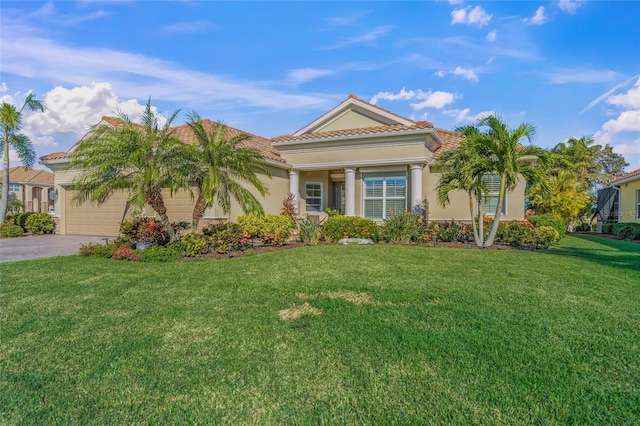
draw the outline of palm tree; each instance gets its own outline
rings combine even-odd
[[[436,166],[442,171],[436,188],[439,204],[443,207],[450,203],[449,194],[454,191],[460,190],[467,193],[474,237],[475,242],[477,246],[484,246],[485,240],[481,206],[483,195],[486,191],[486,186],[482,179],[483,175],[491,171],[489,168],[488,157],[479,151],[477,146],[470,142],[474,133],[478,132],[477,128],[473,126],[458,127],[456,131],[470,137],[462,141],[455,150],[447,151],[441,154],[437,159]]]
[[[500,177],[500,183],[497,204],[492,228],[485,245],[490,247],[494,241],[497,231],[505,197],[505,193],[514,189],[522,176],[527,185],[540,184],[544,191],[548,190],[545,168],[539,166],[545,166],[547,161],[547,151],[541,148],[532,145],[524,146],[519,143],[524,137],[531,143],[535,135],[535,127],[528,123],[521,124],[513,130],[498,116],[488,116],[478,120],[475,125],[478,131],[467,135],[467,139],[475,146],[480,153],[488,157],[488,168]],[[482,131],[483,126],[488,129]]]
[[[10,165],[9,154],[10,145],[15,149],[22,164],[28,168],[32,167],[35,160],[35,153],[31,141],[26,135],[19,133],[21,127],[23,110],[27,108],[33,111],[38,111],[43,112],[46,108],[44,102],[37,99],[35,94],[29,93],[20,109],[17,109],[15,105],[4,101],[0,106],[0,125],[2,129],[3,147],[3,167],[2,190],[2,197],[0,201],[0,223],[4,223],[7,210],[9,191],[9,167]]]
[[[99,124],[92,127],[87,137],[80,141],[74,149],[70,167],[82,170],[74,182],[74,187],[78,192],[74,199],[78,204],[87,201],[103,204],[115,191],[129,190],[128,204],[141,210],[146,203],[155,211],[166,228],[170,241],[175,241],[177,237],[168,217],[162,193],[162,189],[169,189],[172,194],[181,189],[189,190],[188,170],[190,169],[187,159],[189,158],[187,146],[174,136],[170,127],[179,111],[174,113],[163,126],[159,126],[159,116],[152,108],[149,99],[142,115],[142,125],[134,124],[126,114],[119,114],[117,122],[112,125]]]
[[[192,147],[193,158],[197,165],[191,175],[191,179],[195,181],[198,189],[198,196],[194,207],[192,219],[192,228],[196,229],[207,208],[217,202],[227,215],[230,211],[232,197],[237,201],[244,213],[252,213],[263,214],[264,210],[260,202],[242,183],[245,183],[256,189],[260,195],[264,196],[268,194],[268,190],[257,175],[265,175],[271,178],[271,173],[264,163],[264,157],[258,150],[242,145],[253,137],[243,132],[229,137],[227,127],[221,122],[214,124],[208,121],[204,121],[195,113],[190,113],[188,125],[195,137],[195,143]]]

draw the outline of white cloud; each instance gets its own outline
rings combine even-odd
[[[607,98],[606,102],[610,104],[622,107],[636,108],[640,108],[640,77],[633,87],[623,94],[618,95],[614,95]]]
[[[401,100],[409,100],[415,98],[416,92],[412,90],[407,91],[403,86],[400,92],[396,94],[389,92],[380,92],[375,95],[370,101],[370,103],[375,105],[380,100],[388,100],[392,101]]]
[[[5,82],[2,82],[0,86],[0,93],[3,93],[8,91],[8,88]]]
[[[177,23],[161,27],[160,30],[165,33],[173,35],[178,34],[192,34],[203,33],[208,31],[215,27],[209,21],[200,20],[196,21]]]
[[[425,96],[423,101],[418,103],[412,103],[410,104],[414,109],[419,110],[423,109],[427,107],[433,108],[440,109],[451,103],[456,99],[456,95],[448,92],[438,91],[430,92],[424,93]]]
[[[541,25],[547,22],[547,17],[545,15],[545,10],[544,6],[540,6],[536,11],[536,12],[533,17],[523,19],[523,22],[527,24],[528,25]]]
[[[465,0],[448,0],[448,3],[452,5],[459,5],[465,2],[463,1]]]
[[[48,108],[43,112],[31,113],[25,116],[24,123],[24,131],[32,140],[34,144],[56,146],[53,135],[60,134],[72,134],[78,138],[85,134],[89,125],[98,123],[103,116],[114,116],[119,112],[127,114],[132,121],[139,123],[144,106],[134,99],[122,100],[114,93],[109,83],[95,83],[90,86],[75,87],[70,89],[59,86],[47,93],[43,99]]]
[[[609,70],[593,70],[581,68],[576,68],[574,69],[561,69],[554,72],[546,73],[546,76],[549,81],[554,84],[577,83],[600,83],[618,80],[622,77],[622,74]]]
[[[631,155],[640,154],[640,137],[628,143],[623,143],[613,146],[613,150],[617,153],[623,155]]]
[[[442,77],[451,74],[451,75],[460,76],[465,79],[475,81],[479,81],[477,74],[472,70],[466,69],[459,66],[453,70],[449,71],[439,71],[435,73],[437,76]]]
[[[296,84],[302,84],[318,78],[329,76],[335,73],[333,70],[324,69],[304,68],[296,69],[289,71],[287,79]]]
[[[393,28],[393,26],[379,26],[368,32],[357,36],[350,37],[344,38],[338,41],[333,44],[325,46],[320,48],[320,50],[333,50],[343,48],[351,45],[358,44],[362,44],[371,43],[375,41],[383,36]]]
[[[571,14],[575,14],[576,10],[582,5],[583,1],[581,0],[559,0],[558,5],[560,9],[566,12]]]
[[[90,85],[95,81],[109,81],[115,91],[137,99],[146,99],[150,96],[155,100],[168,100],[179,103],[187,103],[192,108],[202,107],[237,110],[242,107],[258,107],[273,110],[294,110],[300,108],[325,108],[333,103],[334,99],[327,96],[296,94],[269,88],[265,82],[236,80],[218,75],[191,70],[178,64],[143,55],[109,49],[64,45],[48,39],[32,36],[33,29],[7,23],[3,16],[2,71],[28,78],[49,79],[71,85]]]
[[[488,41],[493,42],[497,40],[497,30],[494,29],[488,33],[486,37]]]
[[[605,132],[611,132],[615,133],[623,131],[640,131],[640,110],[629,110],[621,113],[617,119],[607,121],[602,127]]]
[[[442,111],[446,115],[454,117],[457,123],[468,122],[474,122],[480,119],[488,116],[495,115],[495,111],[483,111],[475,115],[469,115],[470,111],[469,107],[461,110],[458,109],[446,110]]]
[[[479,5],[472,9],[470,5],[465,8],[460,8],[456,9],[451,13],[452,19],[451,24],[461,24],[476,25],[481,28],[483,26],[488,24],[491,19],[492,15],[486,13]]]
[[[393,101],[402,100],[420,100],[423,102],[412,103],[409,105],[416,110],[420,110],[428,107],[440,109],[459,98],[460,96],[447,92],[439,91],[434,92],[430,91],[425,92],[419,89],[417,90],[407,90],[403,87],[400,92],[396,93],[388,92],[380,92],[373,97],[369,103],[376,104],[380,99]]]

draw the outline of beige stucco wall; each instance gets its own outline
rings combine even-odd
[[[620,211],[619,222],[631,222],[640,223],[640,220],[637,216],[637,195],[636,191],[640,191],[640,179],[634,181],[621,184],[620,187],[620,202],[619,207]]]
[[[425,146],[423,140],[418,142],[396,143],[357,146],[348,148],[306,150],[302,152],[292,151],[285,147],[281,148],[281,154],[292,167],[316,164],[326,164],[335,163],[344,164],[350,162],[357,164],[361,164],[365,162],[377,163],[405,158],[428,158],[432,155]]]
[[[372,127],[384,125],[382,123],[357,112],[352,110],[350,110],[343,115],[326,125],[321,127],[318,131],[324,132],[328,131]]]

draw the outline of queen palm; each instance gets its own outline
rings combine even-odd
[[[527,185],[540,184],[544,191],[548,191],[545,168],[547,161],[547,151],[532,145],[522,146],[519,141],[526,138],[530,144],[535,135],[535,127],[528,123],[524,123],[512,130],[499,116],[488,116],[478,120],[475,125],[477,132],[472,132],[467,135],[467,139],[475,148],[479,152],[486,157],[488,161],[486,165],[491,172],[499,176],[500,182],[497,204],[492,228],[485,245],[489,247],[493,244],[497,231],[505,197],[505,193],[512,190],[518,185],[520,178],[524,179]]]
[[[471,138],[462,141],[455,150],[447,151],[441,154],[437,159],[436,166],[442,171],[436,188],[439,203],[443,207],[450,202],[449,196],[451,192],[459,190],[467,193],[475,244],[482,247],[485,243],[484,226],[481,214],[482,210],[481,206],[483,195],[486,191],[486,186],[481,177],[490,171],[488,157],[478,150],[478,146],[470,142],[474,133],[479,132],[475,126],[464,126],[455,130]]]
[[[170,190],[171,194],[180,189],[190,190],[187,172],[189,165],[186,161],[188,151],[186,145],[174,136],[170,127],[178,112],[174,113],[162,127],[159,123],[159,116],[152,108],[149,99],[142,114],[142,124],[133,123],[126,114],[118,114],[118,120],[112,125],[99,124],[92,127],[88,137],[80,141],[74,149],[70,167],[81,169],[80,173],[74,182],[74,188],[78,191],[74,199],[80,203],[87,201],[103,204],[115,191],[125,190],[129,192],[128,204],[140,210],[147,204],[155,211],[166,228],[170,241],[175,241],[177,238],[168,216],[162,193],[164,189]]]
[[[231,198],[235,199],[244,213],[264,214],[264,210],[260,202],[244,184],[254,188],[260,195],[264,196],[268,195],[268,190],[257,175],[271,176],[269,169],[265,165],[263,155],[257,150],[243,145],[253,136],[243,133],[238,134],[228,137],[227,128],[221,121],[215,124],[208,121],[204,121],[195,113],[191,113],[188,124],[194,135],[195,141],[191,148],[194,161],[197,165],[191,175],[198,188],[198,196],[194,207],[192,219],[192,228],[196,229],[207,208],[217,202],[225,214],[229,214],[231,207]]]
[[[15,105],[4,101],[0,106],[0,124],[2,133],[3,145],[3,167],[2,190],[2,197],[0,201],[0,223],[4,223],[7,210],[9,191],[9,169],[10,165],[9,154],[10,147],[13,147],[23,165],[28,168],[32,167],[35,160],[35,153],[31,141],[26,135],[19,133],[21,127],[23,111],[27,108],[30,110],[43,112],[46,108],[43,101],[36,99],[36,94],[30,93],[19,110]]]

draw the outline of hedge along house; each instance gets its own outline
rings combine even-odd
[[[410,120],[350,95],[346,100],[293,134],[277,137],[270,140],[255,136],[247,143],[262,153],[273,175],[266,183],[270,192],[267,197],[256,196],[262,203],[266,213],[278,214],[288,194],[292,192],[299,216],[319,215],[329,207],[349,216],[361,216],[381,221],[400,211],[425,209],[429,220],[447,220],[470,221],[467,193],[459,191],[450,194],[451,203],[443,208],[438,204],[436,191],[439,175],[433,166],[438,154],[454,148],[463,139],[461,134],[433,127],[430,122]],[[77,171],[67,169],[73,148],[67,153],[56,153],[42,157],[40,161],[55,172],[59,196],[56,202],[56,212],[59,218],[61,233],[116,235],[124,215],[127,193],[116,194],[100,207],[89,204],[75,205],[72,200],[74,194],[72,183]],[[170,198],[168,192],[165,200],[171,221],[190,221],[194,200],[185,193],[179,193]],[[502,220],[524,219],[524,182],[506,196]],[[488,176],[488,185],[494,190],[484,202],[484,213],[491,216],[495,210],[499,180]],[[205,226],[212,221],[226,220],[219,208],[215,206],[209,209],[202,222]],[[176,135],[187,144],[194,138],[187,125],[176,127]],[[233,222],[241,212],[237,205],[232,205],[230,218]],[[104,117],[103,124],[114,125],[114,119]],[[242,132],[238,129],[228,128],[228,132]],[[153,216],[150,208],[144,213]]]

